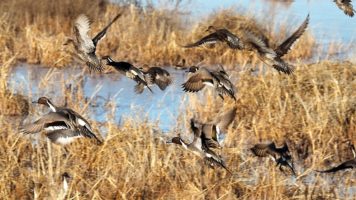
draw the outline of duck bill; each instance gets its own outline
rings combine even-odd
[[[172,142],[173,144],[172,139],[168,140],[167,139],[166,144],[172,144]]]
[[[33,104],[38,104],[38,101],[32,101]]]

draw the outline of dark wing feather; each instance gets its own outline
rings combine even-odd
[[[310,15],[309,17],[309,13],[305,20],[295,32],[288,38],[282,43],[279,45],[275,51],[279,57],[281,57],[287,53],[290,49],[291,47],[295,42],[298,39],[302,36],[306,29],[309,23]]]
[[[217,33],[215,32],[213,33],[212,33],[206,36],[194,43],[183,46],[184,48],[188,48],[195,47],[205,44],[211,44],[221,41],[218,37]]]
[[[356,166],[356,160],[354,159],[355,160],[350,160],[345,162],[341,164],[336,167],[332,168],[328,170],[323,171],[319,171],[317,172],[326,173],[336,172],[338,171],[350,168],[355,168]]]
[[[108,29],[121,15],[121,13],[117,14],[119,15],[116,15],[114,19],[101,31],[95,36],[92,40],[95,46],[97,46],[98,41],[104,37]]]

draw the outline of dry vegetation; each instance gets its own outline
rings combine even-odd
[[[67,66],[71,61],[69,54],[63,51],[62,43],[71,31],[71,21],[81,12],[87,13],[94,20],[94,32],[98,30],[116,13],[122,11],[119,7],[96,1],[92,3],[72,4],[68,1],[33,1],[12,1],[4,0],[0,8],[10,12],[0,12],[0,45],[4,47],[0,49],[0,192],[0,199],[140,199],[350,199],[354,199],[356,193],[355,170],[330,174],[317,174],[314,169],[326,169],[352,157],[351,151],[342,142],[349,138],[356,145],[356,79],[356,65],[348,62],[337,63],[328,61],[309,65],[298,63],[295,75],[287,76],[267,72],[263,75],[251,75],[249,71],[240,72],[236,84],[238,89],[237,116],[229,130],[225,147],[221,152],[231,170],[237,174],[231,177],[222,169],[211,169],[205,166],[202,160],[176,146],[164,144],[167,138],[181,132],[185,138],[190,139],[192,135],[178,128],[187,127],[189,117],[198,116],[204,121],[212,119],[213,114],[234,106],[232,100],[224,103],[206,90],[206,100],[203,104],[196,95],[190,95],[188,112],[180,112],[177,128],[164,135],[149,123],[141,123],[133,119],[127,119],[120,127],[109,116],[107,123],[101,124],[91,120],[95,130],[102,129],[105,140],[104,145],[98,146],[86,139],[79,140],[68,146],[69,155],[63,156],[63,149],[46,141],[45,137],[23,136],[18,133],[18,128],[23,118],[34,119],[39,115],[26,117],[29,110],[28,100],[23,96],[11,93],[7,85],[11,66],[19,60],[51,66]],[[137,7],[129,7],[119,22],[114,24],[107,37],[100,45],[99,54],[112,54],[114,58],[158,65],[177,62],[184,57],[190,64],[203,60],[209,63],[221,62],[229,64],[245,63],[242,67],[246,66],[246,55],[221,48],[214,49],[182,50],[177,44],[192,41],[201,35],[208,24],[222,25],[237,32],[239,26],[245,22],[257,32],[258,23],[231,11],[216,13],[190,30],[185,29],[180,18],[164,10],[141,10]],[[282,174],[271,160],[253,157],[249,149],[253,144],[273,140],[280,142],[286,140],[290,145],[297,169],[297,178]],[[67,105],[90,119],[87,108],[89,103],[83,96],[82,79],[69,88],[63,76],[61,97]],[[306,33],[290,54],[290,59],[311,57],[315,42],[311,35]],[[62,193],[60,175],[67,171],[72,177],[67,195]],[[283,31],[269,35],[273,41],[280,41],[288,32]],[[114,102],[108,102],[107,109],[114,114],[116,108]],[[48,77],[42,77],[42,87],[49,87]],[[29,11],[14,12],[15,8]]]
[[[343,172],[327,175],[318,174],[312,170],[328,168],[352,157],[351,152],[342,141],[349,139],[356,143],[355,133],[356,125],[355,104],[356,100],[355,87],[356,65],[347,62],[341,63],[324,62],[310,65],[299,64],[295,75],[289,77],[271,73],[262,76],[252,76],[248,73],[240,73],[240,79],[237,85],[239,91],[238,110],[236,119],[229,131],[225,148],[220,152],[226,159],[227,165],[237,174],[231,177],[223,170],[219,169],[214,170],[206,167],[200,159],[176,146],[164,144],[167,138],[181,132],[186,139],[192,138],[185,130],[176,129],[166,135],[157,130],[149,123],[141,123],[129,118],[120,127],[110,119],[104,124],[99,124],[93,121],[94,127],[105,129],[105,142],[103,146],[97,146],[90,141],[82,139],[68,146],[70,154],[64,159],[62,149],[46,141],[44,136],[38,138],[38,143],[32,140],[38,137],[25,137],[17,132],[19,121],[14,120],[10,124],[4,115],[0,115],[1,128],[0,153],[1,182],[7,184],[0,184],[0,196],[13,199],[38,198],[58,198],[62,196],[60,175],[67,171],[72,177],[67,198],[82,199],[135,199],[139,198],[156,199],[285,199],[350,199],[354,198],[355,178],[354,171]],[[254,158],[248,149],[255,143],[273,140],[280,142],[287,139],[294,157],[298,175],[296,179],[279,171],[270,160]],[[231,101],[224,104],[219,99],[215,99],[208,91],[205,96],[207,100],[203,105],[195,95],[190,96],[190,109],[185,113],[180,113],[181,118],[176,127],[184,127],[190,117],[198,116],[203,120],[211,120],[214,112],[220,112],[235,104]],[[85,114],[86,102],[80,89],[75,92],[68,90],[63,92],[63,98],[70,102],[69,106]],[[114,112],[116,102],[110,102],[109,108]]]
[[[132,5],[128,6],[113,5],[102,0],[96,0],[89,4],[79,0],[74,3],[68,0],[57,2],[46,0],[31,2],[24,0],[13,1],[5,0],[1,3],[0,12],[0,30],[1,34],[0,44],[6,48],[1,49],[2,60],[16,55],[17,60],[35,64],[40,64],[52,67],[58,67],[69,66],[72,62],[71,49],[63,45],[67,36],[71,36],[73,22],[80,13],[86,13],[93,21],[91,34],[93,35],[103,27],[119,12],[123,12],[123,16],[118,21],[114,23],[106,37],[100,44],[98,48],[98,55],[110,55],[119,60],[126,60],[137,63],[162,66],[176,64],[180,62],[182,58],[186,59],[188,64],[194,64],[201,61],[210,64],[221,63],[235,67],[250,60],[254,63],[259,62],[256,58],[248,59],[251,55],[238,51],[228,50],[222,47],[213,49],[201,48],[187,50],[179,46],[193,41],[206,33],[205,31],[209,25],[227,28],[239,35],[239,28],[248,26],[252,31],[271,33],[269,36],[273,43],[279,44],[289,34],[296,28],[285,24],[280,27],[279,33],[273,33],[272,28],[275,20],[272,13],[263,21],[258,21],[251,16],[230,10],[224,10],[212,14],[206,19],[197,20],[196,24],[191,27],[186,25],[186,15],[180,10],[178,5],[176,9],[170,10],[166,9],[144,8]],[[302,59],[311,58],[313,49],[317,46],[313,37],[308,31],[288,56],[289,59]]]

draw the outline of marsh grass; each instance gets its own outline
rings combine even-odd
[[[222,169],[209,169],[202,160],[174,145],[165,144],[167,139],[180,133],[187,141],[191,140],[192,136],[184,127],[188,127],[189,119],[194,116],[206,122],[214,119],[214,113],[221,112],[235,105],[230,99],[224,104],[209,91],[205,93],[206,102],[202,102],[196,95],[189,95],[189,109],[184,113],[179,113],[177,129],[164,133],[144,120],[126,118],[121,125],[117,125],[110,114],[105,123],[92,122],[95,130],[105,130],[103,146],[97,146],[92,141],[85,139],[78,140],[67,147],[70,153],[65,158],[63,149],[47,141],[44,135],[25,136],[18,133],[18,125],[11,125],[1,119],[0,142],[0,181],[0,196],[12,199],[36,198],[41,199],[63,197],[77,199],[135,199],[139,198],[156,199],[306,199],[352,199],[355,193],[351,191],[355,186],[353,170],[328,175],[315,173],[314,169],[326,169],[352,157],[351,150],[342,142],[350,138],[355,144],[355,85],[356,65],[348,62],[339,63],[325,62],[307,65],[299,63],[295,75],[285,76],[274,73],[267,73],[263,75],[251,75],[247,72],[240,72],[236,85],[238,89],[237,116],[234,123],[229,129],[224,149],[218,152],[224,157],[228,166],[235,174],[231,177]],[[280,143],[285,140],[289,143],[297,169],[298,177],[294,178],[279,171],[271,160],[253,157],[249,149],[254,143],[273,140]],[[84,98],[80,78],[77,84],[67,87],[64,77],[61,84],[63,91],[63,98],[67,105],[90,119],[86,107],[91,100]],[[63,195],[60,176],[67,171],[72,177],[68,193]],[[116,108],[115,102],[111,102],[107,109],[114,113]],[[47,81],[51,76],[50,72],[41,82]],[[28,117],[28,121],[34,120],[37,115]],[[42,88],[51,86],[41,83]],[[3,112],[0,118],[5,119]]]
[[[101,134],[105,141],[101,147],[86,139],[78,140],[67,147],[70,153],[64,157],[62,148],[50,143],[43,134],[27,136],[19,134],[18,130],[24,117],[28,123],[48,111],[39,105],[27,105],[34,98],[29,92],[28,97],[18,96],[7,86],[12,66],[21,61],[59,67],[71,66],[72,60],[70,54],[62,46],[66,36],[71,34],[71,23],[79,13],[87,13],[93,21],[93,33],[99,30],[117,13],[125,10],[124,15],[114,24],[106,38],[100,43],[98,51],[100,55],[111,54],[115,59],[155,65],[175,64],[185,58],[190,65],[202,61],[212,64],[221,63],[246,69],[250,66],[262,68],[261,63],[253,55],[229,50],[220,46],[216,48],[183,49],[178,45],[191,42],[202,36],[208,25],[224,26],[238,33],[239,25],[249,26],[254,31],[268,32],[272,44],[281,42],[293,27],[282,25],[277,34],[273,30],[273,18],[267,19],[271,24],[258,21],[249,16],[232,11],[218,11],[189,29],[184,26],[179,10],[143,9],[137,6],[123,7],[96,0],[91,3],[41,0],[30,3],[24,0],[16,1],[1,1],[0,28],[0,61],[0,197],[4,199],[152,199],[353,199],[355,195],[355,171],[348,171],[331,174],[317,174],[314,169],[325,169],[351,158],[352,154],[344,142],[347,138],[356,144],[355,88],[356,65],[349,62],[337,62],[325,61],[313,64],[301,64],[298,59],[310,58],[317,44],[309,31],[298,42],[287,58],[296,63],[297,69],[293,75],[286,76],[275,73],[269,68],[263,68],[265,73],[253,74],[248,70],[234,71],[233,75],[238,92],[238,102],[228,100],[224,103],[209,90],[204,93],[202,102],[199,95],[188,95],[188,109],[177,113],[177,126],[165,134],[145,118],[139,120],[128,117],[119,125],[115,123],[114,117],[116,102],[108,101],[105,107],[109,113],[105,123],[94,122],[88,107],[96,100],[84,96],[84,71],[70,77],[76,81],[69,85],[65,75],[57,77],[57,69],[51,70],[40,79],[39,87],[45,95],[49,87],[56,87],[61,95],[55,102],[59,105],[65,105],[79,112],[91,122],[95,131],[104,130]],[[235,121],[229,129],[224,148],[219,152],[225,159],[228,166],[235,174],[231,177],[222,169],[211,169],[200,159],[176,146],[165,144],[167,139],[180,133],[185,139],[190,140],[192,135],[188,130],[190,118],[194,116],[204,121],[213,120],[215,114],[234,106],[238,108]],[[273,141],[280,143],[286,140],[290,146],[297,169],[297,178],[281,173],[271,160],[253,157],[249,149],[256,143]],[[63,194],[60,175],[67,171],[72,177],[67,194]],[[27,112],[22,112],[21,106],[26,104]],[[50,81],[56,77],[56,82]]]
[[[34,64],[40,64],[51,67],[61,67],[70,66],[73,62],[70,48],[62,45],[72,33],[72,28],[75,18],[81,13],[87,14],[93,22],[91,34],[93,36],[113,18],[118,13],[123,12],[122,17],[111,27],[107,36],[98,46],[98,54],[102,56],[109,55],[118,60],[126,60],[140,65],[145,64],[160,66],[164,66],[177,64],[184,58],[188,64],[195,64],[202,61],[208,64],[221,63],[235,68],[249,60],[253,63],[259,62],[256,57],[245,52],[229,50],[221,45],[213,49],[205,48],[185,49],[180,46],[192,42],[207,33],[205,31],[209,25],[227,28],[238,35],[241,27],[248,27],[251,31],[268,33],[273,45],[282,42],[291,32],[285,30],[296,29],[286,24],[281,24],[276,34],[272,28],[275,21],[273,13],[267,18],[263,20],[258,20],[248,14],[231,10],[223,10],[213,13],[205,19],[197,20],[190,26],[186,25],[186,14],[177,6],[173,9],[148,7],[144,8],[140,6],[120,4],[112,4],[102,0],[96,0],[89,4],[79,1],[74,3],[70,1],[54,2],[46,0],[42,0],[32,3],[22,0],[16,2],[6,0],[1,2],[0,31],[0,44],[5,47],[1,53],[5,61],[11,55],[16,54],[16,60]],[[287,57],[287,59],[307,59],[311,57],[316,45],[314,38],[308,30]]]

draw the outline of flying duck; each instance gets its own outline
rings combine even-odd
[[[180,136],[176,137],[174,137],[170,140],[169,140],[165,143],[172,143],[180,145],[185,149],[190,151],[194,153],[196,155],[204,159],[207,164],[212,167],[218,166],[223,168],[229,172],[231,174],[232,174],[225,164],[225,163],[221,157],[209,148],[209,147],[206,143],[206,138],[204,134],[201,130],[201,126],[199,124],[195,124],[194,120],[191,120],[191,130],[193,131],[194,135],[193,141],[190,143],[188,143],[181,138]]]
[[[138,68],[127,62],[122,62],[124,61],[118,62],[114,61],[110,56],[104,56],[103,59],[106,60],[106,64],[113,67],[115,69],[122,74],[131,79],[135,81],[137,84],[135,87],[135,92],[139,94],[143,92],[144,87],[146,87],[153,93],[146,80],[145,73],[144,75],[143,71]]]
[[[330,173],[335,172],[346,169],[355,168],[356,168],[356,153],[355,146],[350,142],[349,144],[353,154],[354,158],[350,160],[344,162],[337,166],[327,170],[323,171],[318,171],[317,169],[317,172],[326,173]]]
[[[193,119],[194,123],[194,124],[198,124],[202,127],[201,131],[205,136],[205,142],[209,148],[221,148],[222,146],[223,140],[224,140],[226,136],[225,135],[229,125],[234,121],[236,114],[237,108],[235,107],[231,109],[230,109],[219,116],[212,122],[210,123],[199,123],[197,120]]]
[[[282,58],[291,48],[295,41],[301,37],[305,31],[308,25],[309,21],[309,13],[305,20],[296,31],[276,48],[272,49],[270,45],[267,37],[263,35],[258,36],[253,33],[248,31],[244,31],[245,38],[244,39],[244,49],[251,51],[256,51],[259,58],[266,64],[273,67],[278,71],[287,74],[291,74],[294,70],[294,66],[291,65],[285,62]]]
[[[194,43],[183,46],[184,48],[188,48],[200,46],[206,44],[214,44],[219,42],[224,43],[226,43],[230,48],[235,49],[241,49],[243,48],[243,44],[242,44],[240,39],[235,35],[228,30],[226,29],[217,29],[217,28],[213,26],[209,26],[207,30],[205,31],[209,32],[213,32],[212,33],[202,38],[196,42]]]
[[[59,113],[60,115],[65,117],[66,120],[65,123],[68,128],[65,128],[71,130],[75,132],[61,130],[62,131],[57,131],[56,136],[60,136],[61,135],[57,135],[62,132],[65,134],[73,134],[73,137],[78,136],[77,134],[82,135],[86,137],[93,138],[97,141],[98,144],[102,144],[102,142],[94,133],[91,126],[87,120],[75,111],[69,108],[63,107],[58,107],[53,104],[47,97],[41,97],[36,101],[35,101],[31,103],[36,103],[44,105],[50,108],[51,112],[55,113]],[[49,113],[50,116],[45,115],[43,120],[37,123],[44,123],[41,125],[46,126],[45,123],[47,123],[52,120],[51,116],[55,116],[53,114]],[[36,131],[30,131],[30,133],[35,133],[41,131],[36,129]],[[68,124],[72,124],[74,126],[67,126]],[[79,131],[79,133],[75,133],[78,131]],[[28,126],[31,127],[31,125]]]
[[[339,9],[343,10],[345,14],[351,17],[355,16],[354,15],[355,10],[353,9],[352,0],[334,0],[334,2],[335,2]]]
[[[271,156],[271,157],[276,163],[280,170],[283,171],[282,166],[286,166],[290,168],[292,171],[294,175],[296,175],[293,164],[291,155],[288,147],[286,143],[281,147],[280,148],[276,147],[275,143],[273,141],[272,143],[266,144],[256,144],[253,148],[252,146],[251,150],[254,154],[255,155],[259,157],[264,157]]]
[[[228,95],[236,101],[235,92],[234,87],[229,78],[226,72],[220,64],[221,70],[219,71],[211,71],[204,67],[198,67],[196,66],[190,67],[188,71],[190,75],[189,79],[183,84],[182,85],[184,91],[187,92],[197,92],[201,90],[205,87],[205,85],[212,87],[217,91],[219,96],[223,99],[224,99],[224,95]]]
[[[150,68],[146,65],[144,65],[142,69],[143,71],[143,72],[147,78],[146,79],[149,85],[154,84],[156,84],[162,91],[166,89],[172,82],[172,79],[168,71],[159,67],[152,67]],[[144,88],[144,84],[140,84],[140,90],[139,88],[138,92],[142,93]]]
[[[74,38],[69,38],[65,43],[66,46],[71,43],[73,44],[79,58],[86,63],[90,71],[94,70],[101,71],[103,70],[101,60],[96,54],[96,48],[99,41],[105,36],[107,31],[112,24],[121,16],[121,12],[120,14],[116,15],[112,21],[92,39],[87,35],[90,30],[90,24],[89,20],[87,16],[83,14],[79,15],[75,21],[74,28]]]

